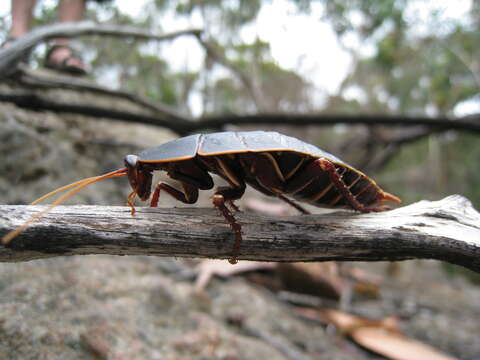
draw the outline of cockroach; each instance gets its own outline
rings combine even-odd
[[[126,200],[131,209],[132,216],[135,212],[134,202],[135,196],[144,201],[150,199],[150,206],[157,207],[161,192],[165,192],[179,201],[188,204],[193,204],[197,202],[199,190],[210,190],[215,186],[210,173],[216,174],[225,180],[229,185],[216,188],[213,197],[213,204],[221,213],[230,226],[235,236],[230,263],[236,263],[242,239],[241,225],[234,216],[234,211],[238,210],[234,202],[243,196],[247,184],[265,195],[274,196],[294,207],[302,213],[308,213],[304,208],[291,199],[321,207],[347,207],[364,213],[384,211],[390,208],[379,204],[386,200],[401,203],[400,199],[384,191],[368,176],[331,154],[293,137],[270,131],[244,131],[242,132],[223,132],[192,135],[180,138],[146,150],[137,155],[127,155],[124,159],[125,167],[99,176],[83,179],[57,189],[35,200],[33,205],[65,190],[71,189],[44,210],[35,215],[22,225],[4,236],[2,240],[5,245],[25,229],[28,225],[42,216],[71,196],[89,185],[104,179],[127,176],[132,190]],[[163,182],[156,184],[152,193],[152,184],[153,172],[159,170],[166,171],[168,176],[181,184],[181,190]]]

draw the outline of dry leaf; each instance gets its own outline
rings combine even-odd
[[[391,360],[457,360],[454,358],[444,354],[430,346],[402,335],[398,329],[398,319],[394,317],[389,317],[379,320],[370,319],[357,316],[336,310],[325,309],[319,310],[299,307],[295,309],[303,316],[310,319],[334,324],[341,332],[349,336],[358,344]]]
[[[319,310],[320,316],[324,317],[324,320],[337,326],[341,332],[350,335],[354,330],[365,327],[370,327],[381,328],[390,331],[390,332],[399,334],[400,332],[398,328],[398,319],[395,317],[388,317],[378,320],[361,317],[344,312],[331,309],[327,309],[323,310]]]
[[[292,291],[331,298],[338,300],[345,287],[346,283],[343,278],[339,275],[337,262],[324,262],[322,263],[280,263],[277,268],[281,279],[286,289]]]
[[[428,345],[382,328],[374,327],[364,327],[355,329],[350,335],[354,341],[366,348],[393,360],[454,360],[456,359],[442,353]]]

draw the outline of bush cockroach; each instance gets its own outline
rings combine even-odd
[[[401,199],[384,191],[372,179],[336,157],[312,145],[299,140],[276,132],[256,131],[224,132],[206,134],[198,134],[180,138],[146,150],[137,155],[127,155],[124,159],[125,167],[103,175],[80,180],[55,190],[34,201],[33,205],[65,190],[71,189],[44,210],[35,215],[25,223],[2,238],[5,245],[21,232],[31,223],[71,196],[89,185],[101,180],[116,177],[127,177],[133,191],[128,195],[127,202],[131,208],[132,216],[135,212],[134,200],[137,196],[143,201],[150,199],[150,206],[157,207],[161,191],[184,203],[193,204],[198,200],[199,190],[211,190],[215,186],[209,173],[217,174],[230,185],[217,188],[213,196],[213,204],[221,213],[236,234],[230,262],[234,264],[239,253],[242,238],[241,227],[228,205],[234,210],[238,210],[233,202],[243,196],[247,184],[264,194],[277,197],[293,206],[302,213],[309,213],[290,198],[321,207],[348,207],[361,212],[385,211],[390,208],[378,204],[386,200],[399,203]],[[169,177],[179,182],[182,189],[178,189],[166,183],[161,182],[156,184],[152,193],[152,183],[153,173],[156,169],[166,171]]]

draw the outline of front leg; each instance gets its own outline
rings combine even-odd
[[[156,186],[150,202],[150,207],[157,207],[161,191],[164,191],[171,196],[177,200],[187,204],[193,204],[197,202],[199,194],[198,188],[192,185],[182,182],[183,192],[169,185],[170,184],[160,182]]]

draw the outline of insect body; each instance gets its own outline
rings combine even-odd
[[[133,200],[137,196],[144,201],[150,199],[150,205],[156,207],[160,196],[163,191],[183,203],[192,204],[198,200],[199,190],[209,190],[215,186],[210,173],[216,174],[226,180],[228,185],[216,189],[213,196],[213,205],[218,208],[235,233],[235,240],[231,262],[235,264],[242,238],[240,225],[227,205],[235,209],[233,202],[243,196],[247,184],[266,195],[278,197],[304,213],[309,213],[289,198],[321,207],[348,207],[361,212],[383,211],[389,208],[378,204],[386,200],[401,202],[398,198],[384,191],[369,177],[332,155],[298,139],[275,132],[255,131],[227,132],[193,135],[177,139],[144,151],[137,155],[127,155],[124,160],[125,168],[97,177],[82,180],[56,190],[35,201],[35,203],[68,188],[75,187],[43,212],[46,212],[87,185],[105,178],[127,176],[133,191],[127,198],[134,214]],[[153,172],[158,170],[166,171],[169,177],[178,181],[181,186],[181,190],[163,182],[156,184],[152,191]],[[3,240],[5,244],[25,228],[26,224],[20,229],[14,230],[15,234],[8,234]],[[36,215],[34,220],[44,213]]]

